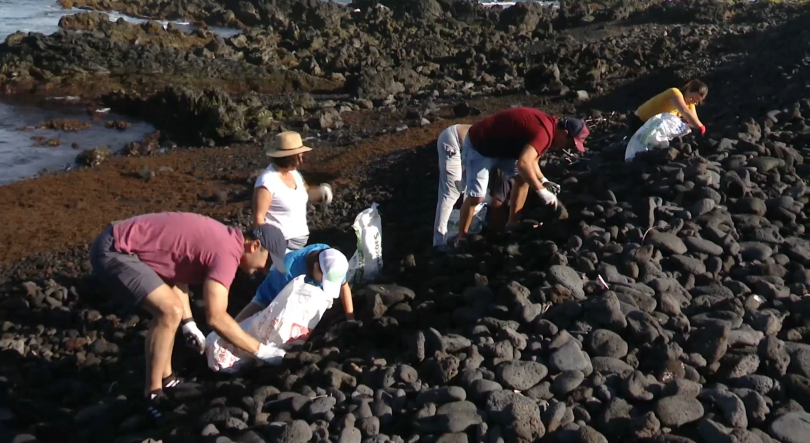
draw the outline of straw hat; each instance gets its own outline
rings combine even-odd
[[[286,131],[276,135],[275,139],[269,144],[272,144],[266,152],[267,156],[276,158],[292,156],[306,152],[311,151],[312,148],[304,146],[301,136],[299,133],[292,131]]]

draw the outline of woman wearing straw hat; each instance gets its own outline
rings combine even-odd
[[[322,184],[316,189],[309,189],[298,169],[303,163],[303,154],[313,149],[304,145],[300,134],[291,130],[277,134],[266,153],[271,159],[271,163],[256,180],[253,199],[254,225],[270,224],[279,228],[287,241],[287,250],[298,250],[305,246],[309,237],[306,215],[308,202],[329,204],[332,200],[332,191],[330,185]]]

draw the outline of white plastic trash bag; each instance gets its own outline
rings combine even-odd
[[[625,158],[626,163],[632,161],[638,153],[653,149],[669,147],[669,142],[677,137],[683,136],[691,132],[687,124],[680,118],[671,113],[661,113],[648,120],[632,137],[626,149]]]
[[[481,232],[486,222],[487,210],[488,207],[486,202],[483,202],[475,207],[472,221],[468,232],[471,236]],[[450,217],[448,221],[447,238],[451,239],[457,236],[460,228],[460,209],[454,209],[451,213]]]
[[[382,232],[381,218],[375,202],[371,207],[361,212],[356,218],[353,225],[357,240],[357,250],[349,261],[349,268],[347,274],[347,281],[352,288],[364,282],[373,281],[381,272],[383,267],[382,246],[381,236]]]
[[[278,362],[280,364],[289,346],[304,342],[319,322],[326,311],[331,307],[333,300],[319,287],[305,282],[306,275],[302,275],[292,280],[266,308],[240,323],[241,327],[251,336],[257,339],[260,343],[272,345],[277,348]],[[211,332],[206,339],[206,355],[209,367],[213,370],[229,373],[235,373],[251,365],[256,361],[255,357],[240,349],[218,336],[217,332]]]

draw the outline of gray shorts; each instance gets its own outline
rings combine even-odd
[[[114,246],[113,226],[109,225],[94,241],[90,250],[90,261],[94,272],[112,294],[112,299],[124,309],[128,311],[138,307],[148,295],[165,283],[150,267],[142,262],[136,255],[126,254],[117,251]]]
[[[490,183],[490,193],[492,197],[502,202],[506,206],[508,206],[510,202],[511,190],[514,184],[512,178],[507,178],[504,174],[498,173],[497,175],[497,179]]]
[[[308,241],[309,235],[301,237],[288,239],[287,242],[287,250],[292,251],[299,250],[306,246]]]

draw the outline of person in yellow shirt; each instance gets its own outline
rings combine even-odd
[[[706,133],[706,128],[699,119],[695,107],[704,100],[708,92],[708,86],[700,80],[691,80],[682,88],[671,88],[650,99],[637,109],[630,119],[630,128],[634,133],[648,120],[656,115],[667,112],[671,113],[686,120],[689,125],[699,130],[702,136]]]

